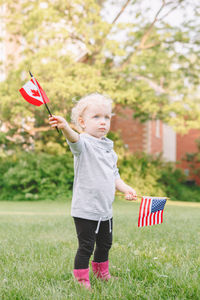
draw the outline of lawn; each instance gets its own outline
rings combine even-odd
[[[74,256],[76,251],[77,243],[73,221],[70,215],[70,203],[44,201],[40,202],[0,202],[0,300],[27,300],[31,299],[40,300],[89,299],[180,299],[199,299],[200,295],[199,259],[200,247],[200,238],[199,234],[200,222],[200,204],[180,203],[167,203],[164,213],[164,224],[141,228],[137,227],[139,204],[117,200],[114,204],[114,240],[110,255],[110,274],[119,278],[106,282],[102,282],[94,278],[91,272],[91,277],[92,292],[87,291],[81,288],[74,282],[72,274]]]

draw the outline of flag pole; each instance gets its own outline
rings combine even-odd
[[[46,108],[50,116],[52,117],[51,111],[50,110],[44,98],[43,98],[39,88],[35,79],[30,70],[29,69],[29,73],[35,84],[40,95],[40,96],[43,100]],[[59,133],[58,127],[56,127],[57,132]]]
[[[137,198],[149,197],[153,197],[159,199],[164,199],[168,200],[171,198],[167,197],[163,196],[164,197],[149,196],[147,196],[137,195]],[[119,192],[118,191],[115,195],[117,196],[124,197],[124,194]]]

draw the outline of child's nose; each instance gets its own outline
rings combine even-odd
[[[101,118],[101,124],[105,124],[106,123],[105,118]]]

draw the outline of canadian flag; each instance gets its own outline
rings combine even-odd
[[[39,106],[45,103],[49,102],[49,100],[44,91],[36,79],[32,77],[30,81],[29,81],[19,90],[24,99],[28,102],[34,105]]]

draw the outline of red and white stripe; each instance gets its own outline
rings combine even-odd
[[[163,210],[152,213],[151,214],[152,201],[152,197],[143,197],[141,202],[139,214],[138,223],[138,227],[150,226],[152,225],[161,224],[163,221]]]

